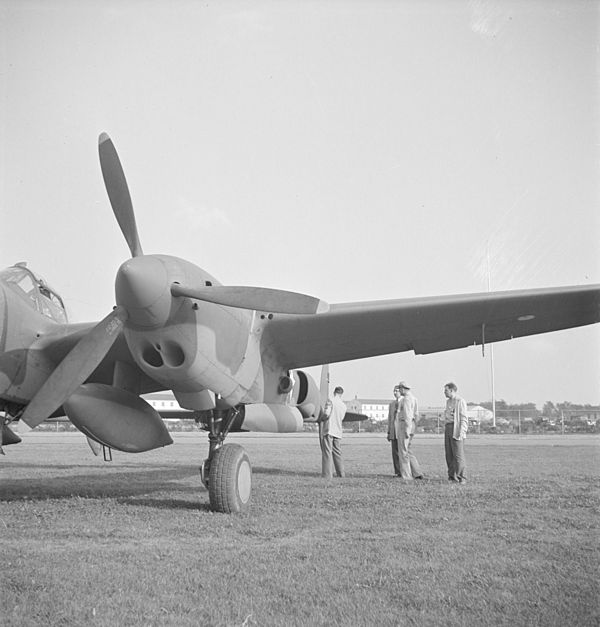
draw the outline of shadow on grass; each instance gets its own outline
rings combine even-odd
[[[200,482],[197,466],[186,466],[175,468],[161,468],[149,470],[125,471],[98,472],[94,474],[74,474],[70,476],[52,477],[47,476],[15,479],[4,479],[0,487],[0,500],[5,502],[80,498],[96,499],[133,497],[168,491],[183,494],[206,493]],[[199,477],[196,487],[178,483],[191,477]],[[42,465],[36,468],[47,468]],[[55,465],[51,470],[57,470]],[[71,465],[66,469],[73,469]],[[175,498],[172,502],[177,503]]]
[[[154,499],[124,498],[120,498],[116,501],[122,505],[142,506],[154,509],[167,510],[181,510],[209,512],[211,511],[207,492],[200,492],[201,496],[204,495],[206,499],[205,502],[200,501],[180,500],[174,498],[168,499]]]
[[[256,466],[252,466],[252,470],[253,474],[275,476],[286,476],[309,477],[322,479],[320,468],[308,471],[306,470],[293,470],[280,468]],[[386,475],[377,474],[353,473],[347,473],[343,479],[381,479],[386,478]],[[339,480],[340,478],[334,475],[333,480]],[[394,478],[390,473],[389,477],[390,479]]]
[[[258,466],[252,468],[253,474],[275,476],[300,476],[322,479],[320,469],[312,471],[300,470],[290,470],[279,468]],[[390,472],[389,474],[364,472],[347,472],[343,479],[350,480],[367,480],[386,481],[402,483],[398,478]],[[414,484],[443,483],[448,483],[447,478],[433,477],[427,477],[423,480],[417,480]],[[341,479],[335,476],[331,479],[337,481]]]
[[[91,471],[99,469],[98,465],[84,464],[58,464],[42,463],[38,464],[32,463],[8,462],[3,462],[1,466],[5,469],[22,469],[52,472],[58,470],[75,470],[88,469]]]
[[[252,469],[253,474],[277,475],[296,476],[304,476],[315,477],[320,476],[320,471],[292,470],[288,470],[280,468],[253,466]]]

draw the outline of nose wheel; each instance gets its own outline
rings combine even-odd
[[[239,513],[245,511],[249,506],[251,498],[252,471],[248,455],[242,446],[233,443],[223,444],[224,440],[239,413],[237,409],[233,408],[229,410],[224,418],[216,417],[214,409],[205,425],[209,428],[209,456],[203,463],[200,469],[201,479],[209,493],[210,506],[213,511],[221,513]]]
[[[247,454],[241,445],[229,443],[215,450],[209,466],[208,477],[208,486],[210,505],[213,511],[223,513],[238,513],[244,511],[249,505],[251,498],[252,470]]]

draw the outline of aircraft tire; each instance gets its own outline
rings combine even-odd
[[[251,499],[251,491],[252,471],[248,456],[242,446],[235,444],[225,444],[214,452],[210,465],[209,478],[209,497],[211,509],[216,512],[225,513],[238,513],[247,509]]]

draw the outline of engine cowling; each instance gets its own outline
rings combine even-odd
[[[242,405],[240,409],[243,418],[242,429],[246,430],[259,432],[282,433],[288,433],[302,431],[303,418],[298,408],[289,405],[277,404],[261,404]]]
[[[301,414],[304,421],[312,422],[317,420],[321,412],[321,396],[318,385],[310,375],[301,370],[293,371],[294,386],[292,392],[292,404],[296,405]]]

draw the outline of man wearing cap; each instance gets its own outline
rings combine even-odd
[[[407,480],[414,479],[422,479],[423,475],[418,461],[412,450],[412,442],[418,419],[418,402],[416,398],[410,390],[410,386],[403,380],[398,385],[402,398],[400,416],[400,421],[396,420],[395,424],[398,441],[398,454],[400,462],[401,477]]]

